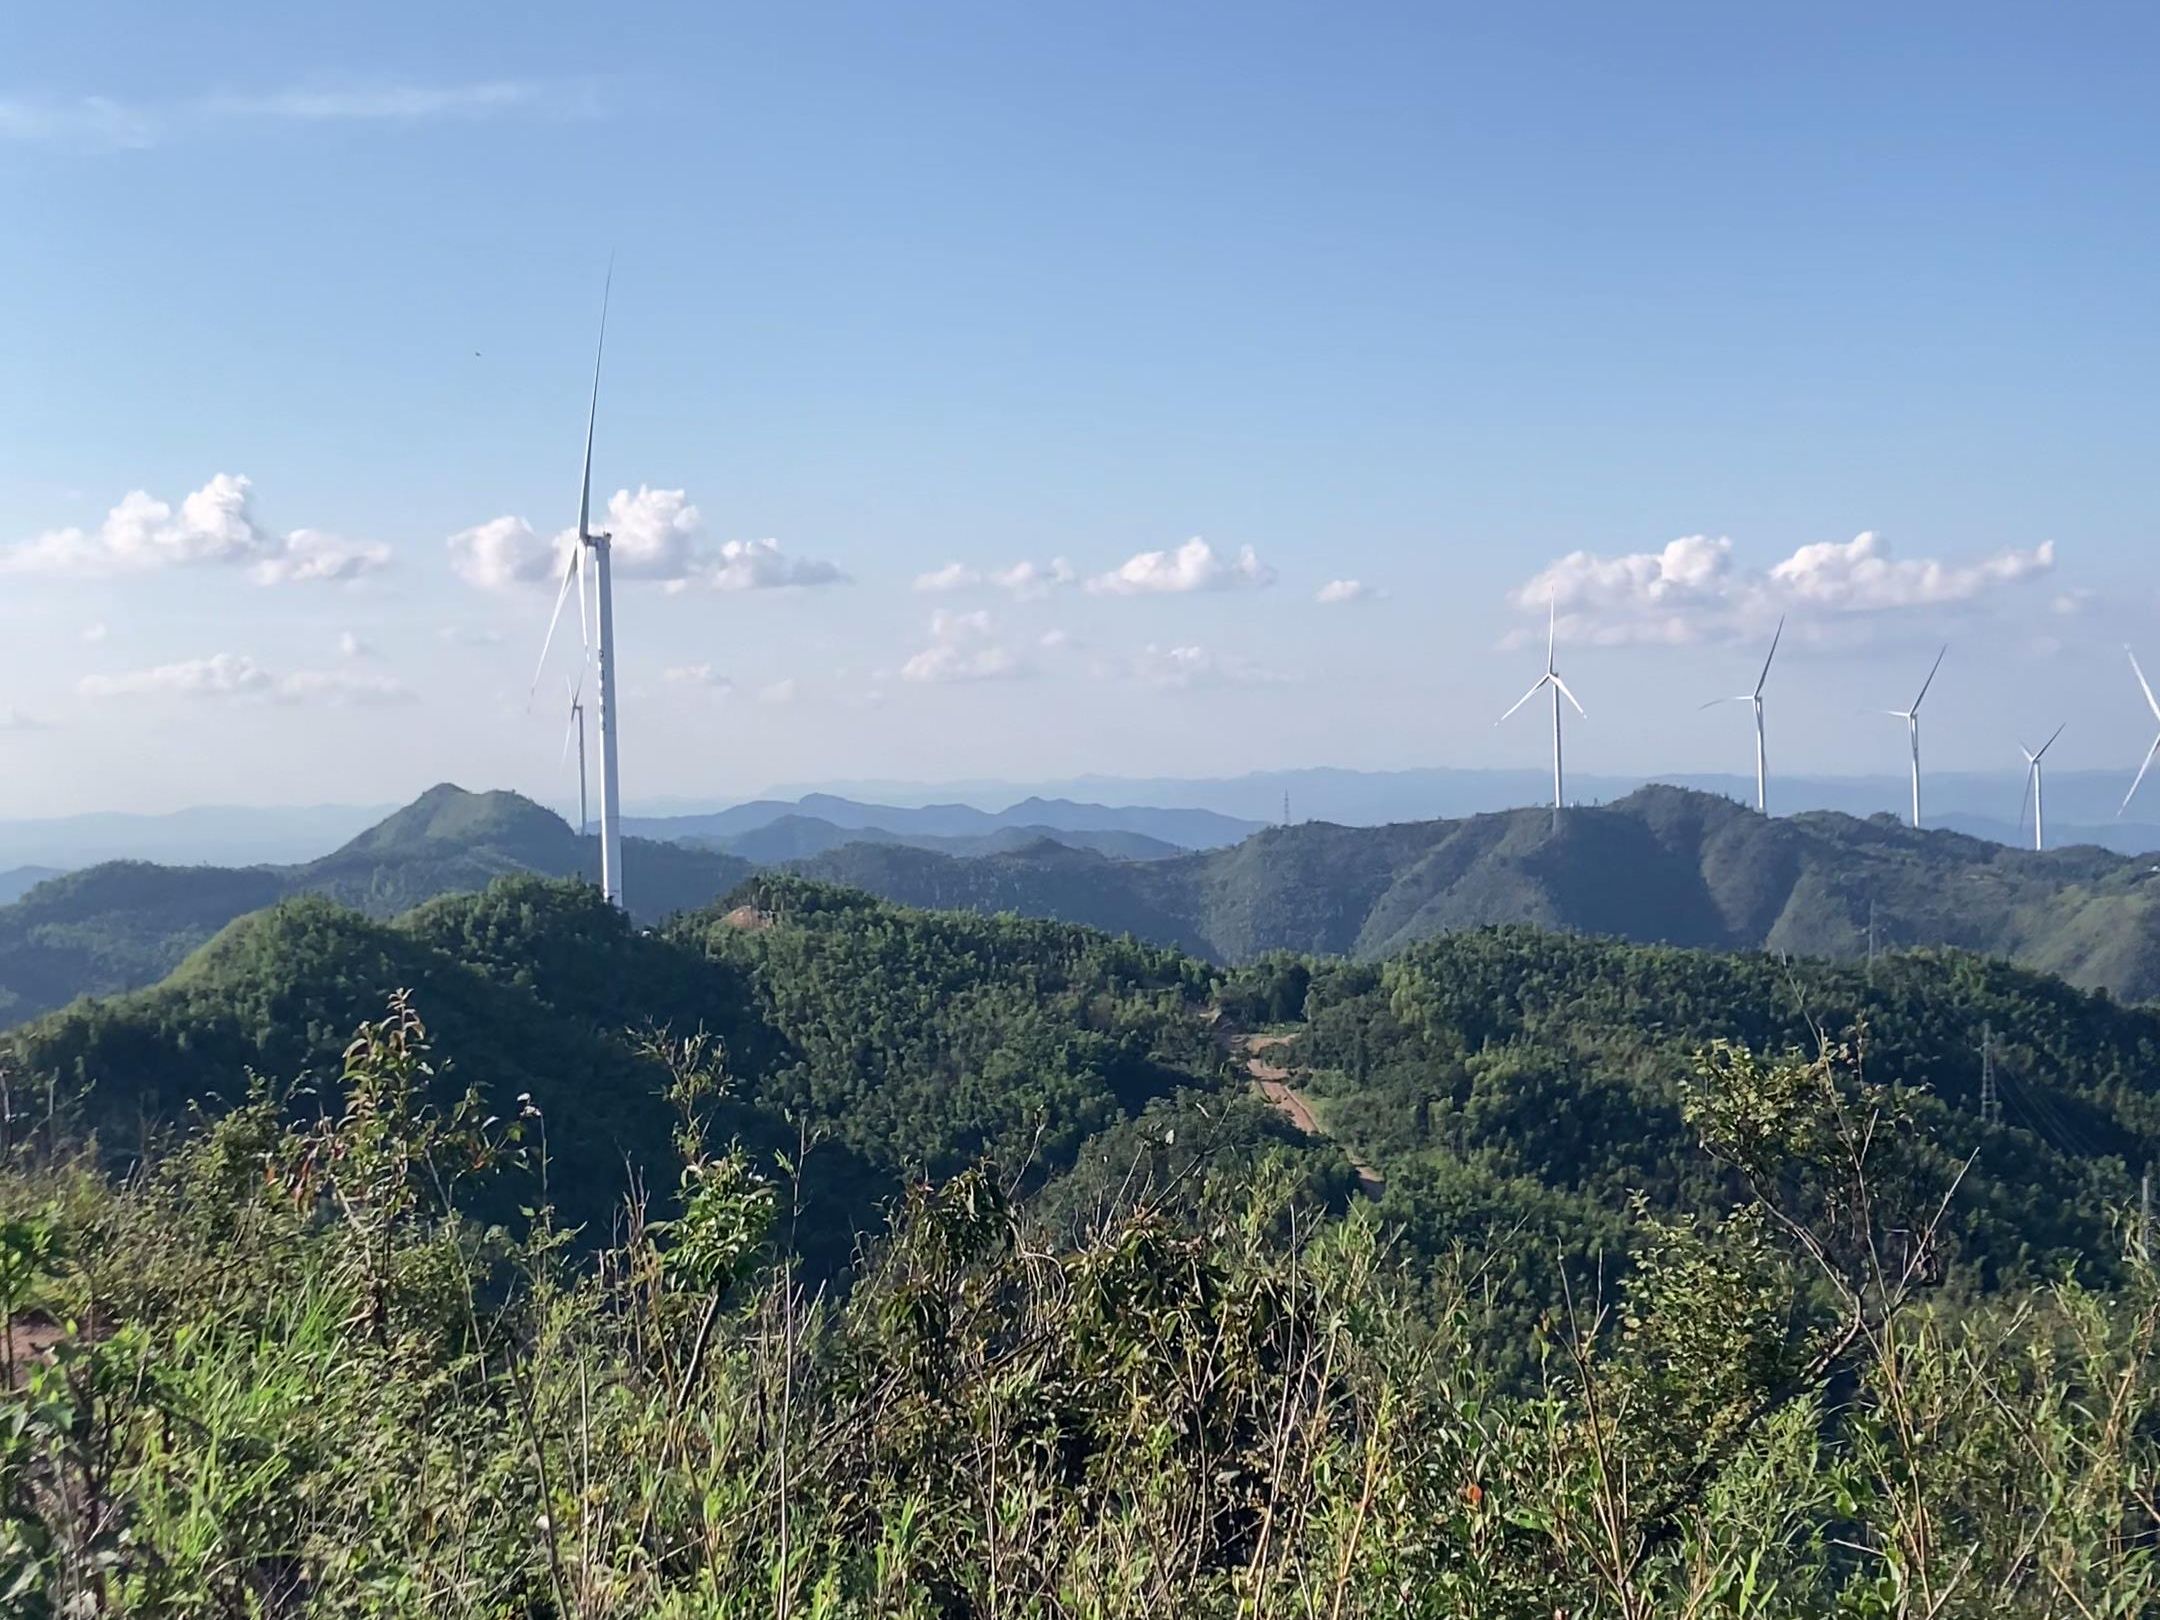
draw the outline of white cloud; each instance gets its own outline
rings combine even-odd
[[[451,645],[471,647],[496,646],[505,640],[502,631],[491,627],[452,623],[441,626],[437,633],[439,640]]]
[[[938,569],[918,575],[914,582],[914,589],[920,592],[950,592],[978,586],[984,581],[980,571],[955,560]]]
[[[11,706],[0,706],[0,733],[22,733],[49,729],[47,723]]]
[[[1046,562],[1024,560],[1005,567],[985,570],[955,561],[916,577],[913,587],[920,592],[945,593],[990,586],[1006,592],[1018,600],[1037,600],[1078,581],[1073,565],[1064,557],[1055,557]]]
[[[1841,611],[1869,612],[1908,607],[1970,602],[1998,585],[2012,584],[2052,570],[2054,563],[2054,542],[2045,540],[2029,551],[2009,550],[1964,566],[1931,559],[1900,560],[1890,557],[1888,544],[1873,532],[1863,532],[1848,543],[1821,542],[1803,546],[1770,571],[1773,587],[1799,603]]]
[[[402,683],[388,677],[324,671],[300,671],[279,677],[245,655],[222,653],[121,674],[84,676],[78,684],[79,693],[88,698],[175,697],[212,700],[255,699],[278,701],[376,704],[409,701],[413,695]]]
[[[1851,541],[1808,543],[1760,574],[1738,567],[1729,538],[1698,535],[1676,538],[1657,551],[1608,557],[1581,550],[1556,560],[1509,594],[1520,611],[1543,616],[1549,601],[1556,607],[1561,634],[1598,644],[1679,644],[1763,629],[1781,614],[1824,624],[1911,609],[1975,604],[1997,590],[2051,572],[2055,559],[2052,541],[2026,551],[2010,550],[1964,565],[1932,559],[1895,559],[1882,537],[1867,531]]]
[[[312,530],[298,530],[288,537],[285,551],[257,563],[253,571],[256,582],[268,585],[286,583],[346,582],[387,567],[390,561],[389,547],[378,543],[352,543]]]
[[[814,587],[846,582],[847,575],[833,562],[784,556],[776,540],[768,538],[754,541],[728,541],[720,548],[719,561],[704,572],[704,583],[723,591]]]
[[[1202,686],[1279,684],[1285,677],[1238,654],[1217,651],[1191,644],[1161,647],[1151,644],[1133,660],[1132,674],[1139,680],[1159,688],[1180,689]]]
[[[794,701],[799,693],[795,678],[789,677],[774,681],[761,688],[757,694],[758,702],[774,705],[788,704]]]
[[[566,568],[564,549],[557,543],[541,539],[524,518],[505,515],[453,534],[447,541],[454,571],[468,583],[484,589],[501,589],[553,580]]]
[[[1334,579],[1325,584],[1316,592],[1315,601],[1324,605],[1338,605],[1376,599],[1384,593],[1378,588],[1356,579]]]
[[[101,151],[144,150],[172,137],[206,131],[225,124],[334,123],[409,125],[450,121],[470,122],[522,113],[550,116],[591,116],[599,110],[599,99],[591,84],[498,80],[456,84],[365,83],[292,87],[251,94],[222,94],[133,102],[101,95],[0,97],[0,140]]]
[[[124,496],[94,531],[76,527],[52,530],[0,552],[0,571],[93,578],[200,565],[252,565],[257,582],[269,584],[353,579],[389,565],[390,553],[384,545],[347,542],[305,527],[282,536],[261,526],[253,514],[251,479],[222,472],[174,506],[139,489]]]
[[[1023,666],[1011,651],[996,640],[994,624],[988,612],[955,613],[940,609],[933,617],[930,630],[931,645],[910,657],[900,668],[901,679],[919,683],[966,683],[1011,678],[1024,673]]]
[[[1138,554],[1115,570],[1090,580],[1087,588],[1098,593],[1120,595],[1180,593],[1266,586],[1274,582],[1275,570],[1260,563],[1251,545],[1241,547],[1235,558],[1220,557],[1206,540],[1195,536],[1173,552],[1155,551]]]
[[[1055,650],[1064,648],[1073,644],[1073,639],[1069,632],[1061,628],[1053,628],[1042,633],[1039,639],[1039,645],[1046,650]]]
[[[733,689],[733,681],[709,663],[700,662],[669,667],[663,671],[663,681],[674,685],[696,687],[725,692]]]
[[[81,633],[81,638],[85,643],[96,644],[104,642],[109,637],[109,628],[104,622],[98,621],[86,626]]]
[[[353,631],[349,629],[341,632],[338,641],[339,651],[342,656],[349,659],[363,659],[372,657],[374,653],[373,646]]]
[[[642,485],[635,491],[617,490],[597,526],[609,534],[611,566],[616,577],[661,582],[672,593],[698,585],[729,591],[817,586],[843,582],[847,576],[833,563],[787,556],[775,539],[727,541],[715,549],[704,545],[700,512],[681,489],[658,489]],[[561,577],[574,539],[574,529],[543,540],[522,517],[505,515],[451,535],[448,542],[455,571],[469,584],[495,590],[553,582]]]

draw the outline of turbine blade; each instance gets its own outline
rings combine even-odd
[[[1555,677],[1544,675],[1520,698],[1493,723],[1499,724],[1516,712],[1542,689]]]
[[[1555,588],[1549,596],[1548,658],[1546,668],[1548,674],[1553,673],[1555,661],[1557,592]]]
[[[602,307],[596,353],[581,481],[578,527],[578,537],[581,542],[588,538],[590,509],[590,476],[597,410],[597,401],[603,356],[608,308],[611,292],[613,259],[611,255],[604,287]]]
[[[1781,637],[1785,619],[1782,614],[1773,636],[1773,640],[1760,675],[1751,696],[1759,697],[1762,692]]]
[[[2041,747],[2032,757],[2036,761],[2045,754],[2066,727],[2067,721],[2058,725]]]
[[[2037,757],[2027,755],[2030,762],[2021,801],[2020,816],[2018,826],[2021,833],[2027,823],[2031,807],[2034,775],[2038,768]]]
[[[566,764],[581,721],[581,713],[577,689],[572,687],[565,732],[558,765]]]
[[[2116,814],[2118,819],[2128,807],[2150,768],[2156,755],[2160,755],[2160,736],[2156,736],[2155,740],[2136,776],[2130,789]]]
[[[1715,698],[1699,705],[1699,709],[1709,709],[1729,701],[1753,701],[1753,694],[1740,694],[1730,696]]]
[[[592,640],[587,604],[585,547],[580,545],[576,568],[577,592],[580,617],[581,648],[585,659],[590,659]]]
[[[1550,677],[1556,687],[1576,709],[1580,716],[1587,718],[1586,713],[1572,692],[1558,675],[1554,674]]]
[[[1916,714],[1947,652],[1947,643],[1939,652],[1919,693],[1911,707],[1911,712]]]
[[[2141,688],[2156,719],[2160,719],[2160,697],[2156,697],[2153,689],[2142,672],[2133,652],[2127,646],[2125,648]]]
[[[562,612],[584,549],[582,543],[573,542],[561,585],[528,694],[528,708],[544,670],[554,635],[561,619]]]

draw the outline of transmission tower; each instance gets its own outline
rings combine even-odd
[[[1980,1112],[1983,1123],[1997,1126],[2001,1120],[2002,1107],[1996,1079],[1991,1023],[1984,1023],[1981,1042],[1981,1079]]]

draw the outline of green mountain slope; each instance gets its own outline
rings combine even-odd
[[[434,789],[329,855],[298,866],[233,869],[110,862],[40,884],[14,905],[0,907],[0,1025],[21,1021],[84,994],[102,995],[154,983],[233,919],[287,898],[314,894],[384,919],[436,896],[481,890],[498,877],[520,873],[598,881],[597,840],[580,837],[556,815],[514,793],[471,793],[447,784]],[[651,923],[673,910],[707,904],[739,883],[750,867],[732,855],[631,838],[624,849],[625,899],[635,917]]]
[[[1914,1091],[1949,1172],[1970,1153],[1950,1261],[1977,1286],[2072,1267],[2106,1278],[2122,1252],[2111,1223],[2160,1151],[2160,1014],[1962,953],[1893,954],[1867,967],[1635,945],[1525,929],[1472,930],[1422,942],[1380,964],[1276,956],[1231,973],[1175,952],[1057,922],[913,910],[793,877],[764,875],[719,904],[643,933],[582,885],[515,878],[381,922],[308,896],[238,920],[155,989],[67,1008],[15,1031],[2,1055],[18,1075],[56,1074],[118,1154],[194,1100],[239,1095],[250,1071],[328,1089],[349,1031],[403,987],[436,1032],[450,1089],[477,1083],[506,1115],[528,1094],[545,1117],[549,1196],[576,1220],[604,1223],[634,1176],[664,1203],[668,1118],[642,1031],[708,1032],[724,1047],[728,1087],[719,1125],[774,1165],[807,1143],[804,1232],[821,1265],[839,1267],[900,1185],[990,1157],[1053,1209],[1077,1212],[1202,1173],[1248,1175],[1257,1157],[1274,1156],[1323,1207],[1342,1207],[1354,1178],[1339,1145],[1305,1139],[1253,1094],[1224,1031],[1288,1019],[1280,1060],[1328,1132],[1383,1174],[1382,1216],[1427,1258],[1472,1240],[1516,1257],[1504,1288],[1525,1303],[1551,1298],[1553,1265],[1624,1253],[1638,1193],[1656,1210],[1718,1209],[1732,1197],[1679,1116],[1679,1089],[1696,1052],[1719,1038],[1777,1051],[1862,1026],[1869,1075]],[[1978,1084],[1985,1039],[2003,1103],[2000,1122],[1985,1116]]]
[[[1518,923],[1660,943],[1853,959],[1878,946],[1947,946],[2007,957],[2131,999],[2160,996],[2160,885],[2149,862],[2088,847],[2035,854],[1972,838],[1822,812],[1771,820],[1720,797],[1654,786],[1609,806],[1573,809],[1555,826],[1546,810],[1372,828],[1310,824],[1264,831],[1236,846],[1138,865],[1039,847],[965,866],[924,852],[856,847],[797,863],[800,870],[911,903],[1011,910],[1121,928],[1235,964],[1278,949],[1378,958],[1423,938],[1490,924]]]

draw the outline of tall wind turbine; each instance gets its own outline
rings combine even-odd
[[[1561,699],[1563,695],[1584,719],[1587,714],[1557,671],[1555,657],[1556,635],[1556,593],[1549,605],[1548,653],[1544,672],[1537,681],[1495,724],[1503,722],[1544,689],[1550,687],[1552,695],[1553,772],[1554,786],[1553,821],[1557,827],[1564,805],[1564,786],[1562,752],[1562,720]]]
[[[2160,721],[2160,700],[2145,677],[2132,651],[2126,645],[2125,649],[2144,696],[2157,721]],[[2156,736],[2154,743],[2145,758],[2130,789],[2117,813],[2118,818],[2126,810],[2153,762],[2156,755],[2160,755],[2160,736]]]
[[[615,647],[610,556],[611,534],[590,530],[591,467],[612,269],[611,265],[604,292],[588,416],[576,537],[566,560],[564,576],[541,655],[542,666],[573,583],[578,587],[582,611],[584,562],[589,552],[593,571],[597,635],[593,660],[597,671],[598,711],[601,747],[600,806],[601,888],[609,903],[622,904],[622,871],[618,751],[619,723],[614,662]]]
[[[1912,824],[1916,830],[1922,825],[1920,780],[1919,709],[1947,651],[1946,643],[1931,668],[1918,694],[1909,708],[1902,711],[1883,711],[1888,715],[1905,720],[1908,726],[1911,754],[1911,790]]]
[[[2059,725],[2037,751],[2024,749],[2020,744],[2020,751],[2028,761],[2028,773],[2025,800],[2021,805],[2021,827],[2026,809],[2030,809],[2034,831],[2034,850],[2044,850],[2043,768],[2041,761],[2065,726]]]
[[[1751,693],[1710,700],[1699,707],[1707,709],[1726,701],[1751,702],[1754,721],[1758,811],[1767,815],[1763,690],[1781,637],[1784,619],[1781,615],[1765,663]]]

